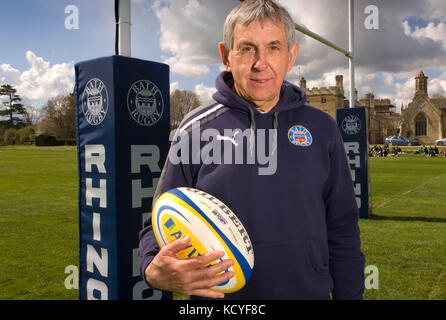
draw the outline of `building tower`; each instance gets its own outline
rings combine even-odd
[[[422,70],[421,69],[417,77],[415,77],[415,96],[423,95],[426,96],[428,95],[427,88],[427,81],[428,77],[425,76]]]
[[[306,81],[304,77],[303,76],[300,80],[300,88],[305,91],[306,89]]]

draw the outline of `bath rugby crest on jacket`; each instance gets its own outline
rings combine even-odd
[[[158,243],[161,247],[177,239],[187,236],[191,237],[191,243],[187,248],[178,252],[179,259],[187,259],[204,254],[211,251],[220,250],[225,251],[225,256],[219,260],[232,259],[235,264],[229,269],[236,275],[227,281],[212,288],[214,290],[228,293],[237,291],[244,287],[251,276],[254,263],[254,256],[251,241],[244,227],[234,213],[224,203],[207,193],[196,189],[183,187],[170,190],[162,194],[156,202],[153,209],[152,218],[153,229]],[[209,266],[217,262],[213,261]]]
[[[288,132],[288,137],[290,142],[295,145],[298,146],[306,147],[311,145],[313,139],[311,134],[304,126],[298,125],[294,125],[296,126],[291,127]]]

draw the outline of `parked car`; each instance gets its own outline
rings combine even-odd
[[[435,140],[434,144],[437,146],[445,146],[446,144],[446,138],[442,138],[442,139]]]
[[[395,145],[402,146],[413,146],[420,145],[420,143],[416,140],[411,139],[403,136],[390,136],[385,139],[385,143],[391,145],[391,146]]]
[[[409,144],[407,145],[412,146],[418,146],[422,144],[417,140],[408,138],[407,139],[409,140]]]

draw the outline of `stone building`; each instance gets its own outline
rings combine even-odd
[[[355,90],[355,106],[361,106],[365,107],[369,139],[369,143],[373,144],[378,143],[383,143],[386,136],[395,134],[395,129],[400,125],[400,115],[395,112],[396,107],[392,105],[389,99],[374,99],[374,95],[371,93],[366,94],[364,98],[358,101],[357,90]],[[318,88],[314,87],[310,89],[306,87],[306,80],[301,77],[300,86],[306,92],[308,103],[328,113],[334,118],[336,118],[336,108],[349,108],[349,102],[344,95],[343,82],[343,75],[335,75],[335,81],[336,85],[327,87]]]
[[[392,135],[398,135],[401,124],[401,115],[396,112],[396,107],[391,103],[390,99],[375,99],[373,93],[367,93],[364,97],[356,103],[356,106],[365,108],[368,132],[368,136],[369,144],[381,144],[385,142],[385,138]]]
[[[440,139],[446,136],[446,98],[442,97],[436,98],[430,98],[428,95],[428,77],[425,76],[421,69],[415,80],[415,92],[412,100],[407,107],[402,110],[402,120],[401,129],[403,134],[411,133],[411,136],[424,144],[432,144],[436,139]]]
[[[427,78],[421,69],[415,80],[415,90],[413,99],[406,108],[402,108],[401,114],[396,112],[396,108],[389,99],[375,99],[374,93],[367,93],[362,99],[358,100],[357,95],[357,91],[355,89],[355,106],[365,108],[367,121],[369,144],[384,143],[386,137],[393,135],[399,135],[408,136],[417,140],[424,144],[431,144],[437,139],[446,137],[446,97],[430,98],[428,95],[428,76]],[[344,95],[343,82],[343,75],[335,75],[335,81],[336,85],[327,87],[315,88],[310,89],[306,87],[306,80],[301,78],[300,83],[300,87],[306,91],[308,103],[328,113],[334,118],[336,118],[336,109],[341,108],[345,108],[349,106],[349,102]]]
[[[334,118],[336,118],[336,109],[345,107],[345,100],[343,86],[343,75],[336,75],[335,79],[336,81],[336,86],[324,87],[318,88],[314,87],[310,89],[306,87],[306,80],[302,77],[300,81],[300,87],[306,92],[307,96],[307,102],[311,105],[320,109],[328,113]]]

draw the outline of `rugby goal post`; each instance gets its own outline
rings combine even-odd
[[[348,25],[349,49],[347,50],[337,45],[304,27],[294,22],[296,30],[312,38],[345,55],[349,60],[349,72],[350,76],[349,93],[349,109],[343,108],[337,109],[336,116],[337,123],[343,138],[347,157],[351,172],[357,204],[359,209],[359,218],[368,218],[372,211],[371,191],[369,173],[368,150],[368,141],[366,115],[364,107],[355,107],[355,77],[354,54],[354,0],[348,0]]]
[[[150,214],[153,196],[163,165],[168,153],[170,121],[169,110],[169,65],[130,57],[131,53],[130,28],[130,0],[115,0],[115,7],[117,39],[115,45],[115,55],[75,63],[77,151],[79,176],[78,180],[79,250],[79,300],[104,300],[172,299],[172,293],[150,288],[140,274],[139,267],[138,247],[139,243],[138,234]]]

